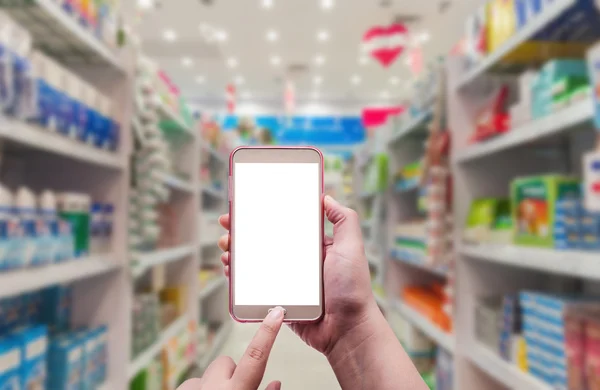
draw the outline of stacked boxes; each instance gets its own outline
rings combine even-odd
[[[132,356],[134,357],[138,355],[151,345],[157,340],[160,332],[160,304],[158,295],[149,293],[151,294],[140,294],[135,296],[132,315],[132,334],[133,338],[132,343]]]
[[[21,389],[20,369],[22,358],[22,352],[18,345],[12,339],[4,338],[0,340],[0,362],[3,362],[0,365],[0,388],[7,390],[17,390]]]

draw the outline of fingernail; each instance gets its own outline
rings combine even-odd
[[[282,318],[283,316],[284,310],[282,307],[278,306],[270,310],[270,311],[267,316],[267,319],[278,320]]]

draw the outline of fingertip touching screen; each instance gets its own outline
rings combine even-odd
[[[235,223],[233,247],[234,254],[234,301],[236,305],[319,305],[320,301],[321,233],[320,167],[319,163],[235,163],[233,208]]]

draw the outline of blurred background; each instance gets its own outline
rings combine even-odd
[[[325,191],[359,212],[374,293],[382,312],[430,388],[440,390],[551,389],[592,390],[600,388],[600,128],[598,77],[600,70],[600,6],[591,0],[1,0],[0,6],[0,389],[174,390],[185,379],[199,376],[219,353],[240,358],[257,326],[233,324],[228,312],[228,286],[220,264],[218,216],[227,210],[228,153],[238,145],[317,145],[325,154]],[[264,381],[281,380],[288,389],[339,389],[327,360],[284,328],[276,343]]]

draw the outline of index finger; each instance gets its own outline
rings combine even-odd
[[[219,222],[222,227],[228,230],[230,229],[230,215],[228,214],[223,214],[225,215],[221,215],[218,219]]]
[[[238,384],[239,388],[246,389],[256,389],[260,384],[264,375],[265,370],[270,352],[283,322],[284,316],[284,310],[280,307],[275,307],[266,317],[241,359],[232,377],[233,382]]]

